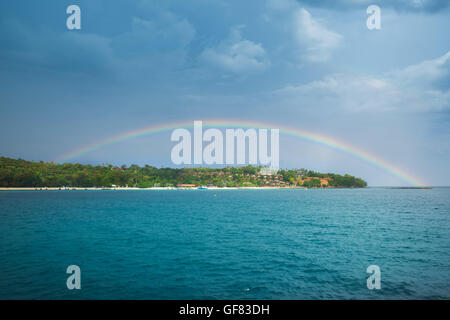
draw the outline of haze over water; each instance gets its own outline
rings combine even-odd
[[[35,299],[252,299],[422,299],[450,299],[450,188],[435,188],[431,190],[411,190],[368,188],[364,189],[296,190],[221,190],[105,191],[16,191],[0,192],[0,299],[30,298]],[[68,290],[66,286],[66,267],[73,264],[81,267],[81,290]],[[381,290],[368,290],[366,268],[373,264],[381,267]]]

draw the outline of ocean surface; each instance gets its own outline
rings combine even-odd
[[[296,190],[232,190],[92,191],[14,191],[0,192],[0,299],[293,299],[450,299],[450,188],[435,188],[431,190],[412,190],[367,188],[363,189]],[[379,265],[381,272],[381,290],[369,290],[365,282],[370,275],[365,271],[369,265]],[[81,269],[81,290],[67,290],[68,265],[78,265]]]

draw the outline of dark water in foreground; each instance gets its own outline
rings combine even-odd
[[[450,188],[437,188],[430,190],[401,190],[368,188],[353,190],[286,190],[104,191],[58,191],[0,192],[0,298],[73,299],[84,298],[93,299],[287,299],[360,298],[381,299],[450,298]],[[69,291],[66,286],[66,267],[73,264],[81,266],[81,290]],[[381,290],[368,290],[366,268],[373,263],[381,267]]]

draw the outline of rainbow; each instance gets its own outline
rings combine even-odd
[[[203,121],[203,127],[210,128],[264,128],[268,129],[273,128],[278,128],[282,134],[299,138],[341,151],[373,165],[389,173],[414,186],[421,187],[426,186],[421,181],[409,174],[389,163],[379,158],[360,149],[333,138],[300,129],[251,121],[229,120],[224,120],[207,120]],[[110,137],[101,141],[85,146],[62,155],[57,158],[56,162],[68,162],[85,154],[96,150],[105,146],[121,142],[137,137],[155,134],[173,130],[179,128],[193,128],[193,121],[185,122],[177,122],[161,124],[121,133]]]

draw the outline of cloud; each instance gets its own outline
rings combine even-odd
[[[298,86],[289,86],[276,92],[303,105],[311,107],[309,108],[326,109],[333,111],[349,111],[354,112],[371,111],[384,112],[394,110],[397,105],[405,102],[405,98],[399,90],[391,85],[387,80],[378,78],[359,76],[352,76],[344,74],[334,74],[325,77],[321,80]]]
[[[300,62],[325,62],[329,60],[334,52],[341,44],[343,36],[336,32],[326,27],[326,22],[313,16],[308,10],[304,8],[295,0],[267,0],[266,4],[267,12],[264,16],[264,19],[273,24],[274,28],[279,28],[281,32],[292,39],[291,43],[282,43],[277,50],[284,50],[284,56]],[[286,37],[281,38],[286,40]]]
[[[111,46],[115,55],[118,59],[118,68],[126,75],[136,79],[140,77],[144,77],[146,82],[166,75],[185,67],[189,57],[190,45],[195,38],[196,34],[196,30],[192,24],[186,18],[178,16],[170,11],[164,10],[154,12],[149,17],[143,18],[133,16],[131,19],[130,31],[121,33],[111,39]]]
[[[130,16],[127,31],[109,35],[101,35],[92,31],[87,25],[79,31],[70,31],[60,28],[50,28],[46,26],[31,26],[27,20],[7,19],[0,21],[0,63],[7,68],[13,68],[20,66],[43,68],[58,71],[62,74],[73,73],[88,75],[105,75],[109,76],[114,73],[124,75],[149,74],[160,75],[154,70],[173,70],[185,64],[188,54],[188,47],[196,35],[196,30],[187,19],[179,17],[169,11],[154,12],[150,19],[143,19],[136,16]]]
[[[202,60],[209,64],[220,68],[226,71],[234,73],[240,73],[260,71],[268,67],[269,63],[266,52],[260,43],[255,43],[242,37],[241,31],[244,26],[237,26],[232,28],[228,37],[219,43],[217,47],[211,48],[206,48],[201,54],[201,60]]]
[[[433,13],[448,8],[450,3],[448,0],[376,0],[378,1],[370,0],[297,0],[302,5],[307,5],[315,7],[321,7],[336,10],[361,9],[366,8],[370,5],[375,4],[383,8],[393,8],[398,11],[405,11],[422,12]]]
[[[380,77],[354,75],[346,74],[334,74],[327,76],[320,80],[297,86],[288,86],[275,92],[280,96],[307,106],[318,108],[356,112],[437,112],[450,110],[449,66],[450,51],[442,56],[435,59],[426,61]]]
[[[155,52],[166,53],[172,51],[184,50],[189,45],[196,35],[196,30],[187,19],[179,17],[168,11],[164,11],[156,14],[149,19],[144,19],[137,17],[133,17],[131,21],[131,31],[121,34],[114,39],[114,47],[116,51],[128,54],[132,56],[147,55]]]
[[[418,64],[410,66],[402,70],[393,73],[393,76],[401,79],[403,83],[408,83],[406,84],[413,85],[418,84],[422,86],[427,85],[432,85],[436,84],[443,83],[449,84],[448,80],[450,75],[450,51],[440,57],[432,60],[424,61]]]
[[[327,61],[330,57],[334,49],[338,47],[342,39],[342,36],[335,32],[327,29],[318,20],[314,19],[310,13],[304,8],[297,9],[294,14],[294,24],[296,39],[302,49],[301,57],[310,62],[320,62]]]
[[[294,9],[298,7],[298,3],[294,0],[266,0],[266,6],[271,9],[273,10],[282,11],[290,10]]]
[[[0,57],[6,68],[16,64],[56,70],[61,70],[65,73],[69,72],[91,74],[108,71],[114,63],[114,59],[112,51],[109,46],[110,42],[107,38],[95,34],[74,32],[65,32],[61,33],[42,28],[38,29],[34,29],[17,20],[10,19],[0,22],[0,37],[2,44],[0,47]]]

